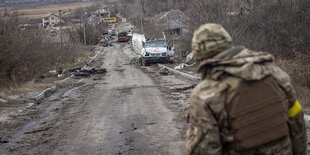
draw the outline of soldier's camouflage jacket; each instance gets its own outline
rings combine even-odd
[[[213,58],[205,60],[200,67],[204,79],[192,92],[190,100],[189,125],[186,136],[186,145],[187,153],[191,155],[212,155],[229,154],[233,155],[238,154],[252,155],[257,154],[271,155],[275,154],[288,155],[292,154],[297,155],[301,155],[306,154],[306,144],[307,138],[306,133],[306,129],[302,110],[298,109],[299,104],[296,100],[293,88],[292,88],[289,76],[278,67],[274,65],[274,57],[268,53],[262,52],[255,52],[243,47],[235,47],[221,53]],[[288,105],[286,105],[288,110],[288,118],[289,136],[283,138],[274,142],[248,150],[242,152],[238,152],[233,149],[226,148],[226,145],[234,141],[234,137],[229,124],[227,111],[224,104],[225,100],[225,92],[228,86],[225,82],[224,82],[214,80],[210,77],[217,74],[227,74],[241,78],[245,80],[259,80],[270,75],[275,78],[287,94]],[[234,50],[237,48],[241,48],[241,50]]]

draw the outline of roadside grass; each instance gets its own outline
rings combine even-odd
[[[39,77],[35,77],[31,80],[25,83],[9,87],[6,87],[0,90],[0,98],[3,99],[7,100],[9,102],[6,104],[10,104],[15,102],[19,99],[15,99],[11,97],[13,96],[22,96],[27,98],[30,95],[37,95],[38,92],[51,87],[58,83],[56,83],[56,82],[64,79],[71,75],[67,73],[66,73],[64,77],[56,77],[56,76],[44,78],[42,82],[40,83],[35,83],[35,80]],[[64,63],[61,65],[65,66],[65,69],[69,69],[77,67],[80,67],[85,65],[85,61],[94,56],[96,51],[98,50],[98,46],[93,46],[95,47],[84,47],[83,49],[83,53],[82,53],[77,57],[76,57],[74,62],[68,63]],[[56,66],[50,68],[51,70],[56,69]]]
[[[49,31],[45,31],[34,29],[20,30],[17,26],[20,22],[21,18],[16,11],[8,11],[6,16],[0,16],[0,83],[0,90],[12,87],[17,87],[34,79],[52,70],[56,70],[56,72],[60,72],[65,69],[71,67],[69,66],[77,62],[85,65],[84,59],[89,56],[87,54],[91,46],[86,46],[81,43],[83,32],[83,28],[74,29],[69,31],[68,39],[63,39],[63,44],[60,43],[60,39],[58,40],[50,36]],[[96,44],[104,26],[99,25],[95,27],[86,26],[87,41],[88,45],[92,45]],[[83,5],[84,8],[79,8],[79,4],[85,4],[83,3],[70,3],[58,8],[56,8],[61,5],[50,5],[52,6],[56,6],[55,8],[51,8],[48,6],[42,6],[40,10],[50,9],[58,9],[71,7],[75,7],[80,9],[74,10],[74,15],[79,16],[84,10],[92,11],[96,10],[98,6],[96,7],[91,7],[87,8]],[[86,3],[90,5],[94,3]]]
[[[310,95],[309,97],[310,91],[310,55],[307,54],[297,53],[294,58],[286,59],[280,59],[276,62],[280,67],[290,75],[292,82],[292,84],[295,90],[297,98],[298,98],[303,106],[308,108],[309,110],[308,114],[310,114]]]
[[[16,95],[25,94],[31,92],[33,92],[37,90],[42,90],[51,87],[53,84],[54,83],[50,81],[52,80],[44,80],[44,82],[37,84],[33,82],[35,81],[30,81],[27,83],[20,85],[16,87],[13,87],[5,89],[0,92],[3,94],[5,94],[5,96],[12,96]]]

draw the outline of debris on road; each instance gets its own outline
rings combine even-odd
[[[60,78],[66,76],[63,74],[58,74],[58,76],[56,77]]]
[[[99,45],[103,47],[107,47],[112,46],[114,45],[112,43],[105,40],[103,42],[103,40],[99,42]]]
[[[163,68],[159,70],[159,73],[162,75],[168,75],[169,74],[169,70],[165,68]]]
[[[55,92],[56,90],[56,86],[53,86],[53,87],[45,89],[45,90],[33,98],[38,102],[44,98],[48,97],[49,96]]]
[[[84,77],[88,77],[93,74],[102,74],[107,72],[105,68],[101,68],[97,69],[99,68],[90,67],[86,67],[82,68],[83,67],[77,67],[79,68],[70,69],[69,72],[75,72],[74,75],[77,76]]]
[[[49,129],[53,127],[49,126],[47,127],[38,129],[25,132],[25,134],[30,134],[40,132],[49,130]]]
[[[7,101],[2,99],[0,99],[0,103],[7,103]]]
[[[118,132],[121,134],[128,132],[130,132],[138,129],[139,128],[135,127],[134,123],[132,123],[131,126],[132,129],[124,131]]]
[[[56,70],[51,70],[51,72],[50,70],[46,76],[49,77],[57,76],[58,74]]]
[[[131,65],[134,65],[139,66],[140,64],[140,62],[139,57],[133,57],[130,62]]]
[[[145,125],[155,125],[157,123],[150,122],[152,123],[148,123]]]
[[[173,69],[179,70],[185,68],[194,66],[196,63],[193,61],[194,59],[193,53],[191,53],[187,55],[185,62],[180,64]]]
[[[33,103],[27,103],[29,104],[25,107],[28,108],[29,108],[33,106],[35,104]]]
[[[101,77],[96,77],[98,78],[93,78],[94,81],[98,81],[104,79]]]
[[[26,109],[21,109],[16,112],[18,113],[11,113],[10,112],[9,117],[13,118],[17,118],[19,114],[25,110]]]
[[[91,67],[84,67],[86,68],[82,68],[82,69],[78,71],[81,72],[93,74],[102,74],[106,72],[106,69],[105,68],[101,69],[99,69]]]
[[[191,53],[187,55],[185,63],[188,64],[193,60],[194,56],[194,55],[191,51]]]
[[[0,143],[9,143],[9,141],[5,140],[0,140]]]
[[[179,70],[185,68],[194,66],[196,63],[190,64],[191,65],[184,63],[183,63],[179,64],[179,65],[174,67],[174,69]]]
[[[113,69],[114,71],[121,72],[125,71],[125,69],[117,68],[118,69]]]
[[[121,134],[128,132],[130,132],[136,130],[137,130],[136,126],[135,128],[129,130],[118,132]]]
[[[73,68],[68,71],[70,72],[76,72],[82,69],[82,67],[75,67],[77,68]]]
[[[126,32],[122,32],[118,34],[118,42],[128,42],[129,41],[129,37],[127,35],[129,34]]]
[[[198,81],[202,79],[201,78],[194,75],[189,74],[184,72],[179,71],[175,69],[170,68],[166,66],[159,64],[157,65],[161,68],[165,68],[171,72],[171,73],[182,76],[183,77],[194,81]]]
[[[175,88],[176,91],[182,91],[195,88],[197,84],[194,84],[192,85],[179,88]]]
[[[109,31],[108,29],[108,34],[111,36],[116,36],[116,33],[114,29],[110,29]]]
[[[92,74],[88,73],[78,72],[74,74],[75,76],[80,77],[88,77]]]
[[[50,71],[46,74],[41,75],[39,78],[34,81],[34,83],[38,84],[43,83],[44,79],[50,77],[56,77],[60,78],[64,77],[67,70],[66,69],[62,70],[64,69],[61,69],[57,72],[56,70],[52,70]]]
[[[41,75],[38,79],[35,80],[36,85],[37,84],[42,83],[45,78],[45,75]]]

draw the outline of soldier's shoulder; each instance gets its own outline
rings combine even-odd
[[[290,81],[290,79],[289,75],[278,66],[275,64],[273,63],[268,66],[271,73],[274,77],[282,81]]]
[[[278,66],[274,64],[272,64],[268,66],[269,70],[271,74],[285,90],[289,92],[293,92],[293,89],[291,83],[291,79],[289,75]]]
[[[212,80],[208,79],[205,79],[197,85],[194,89],[191,95],[192,99],[193,97],[197,97],[203,100],[207,100],[217,96],[226,90],[228,86],[226,83],[219,81]]]

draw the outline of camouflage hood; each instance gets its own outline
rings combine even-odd
[[[264,52],[257,52],[253,51],[241,46],[237,46],[227,50],[219,54],[211,59],[206,59],[205,61],[201,62],[199,68],[199,72],[205,72],[205,76],[209,76],[218,73],[224,72],[241,78],[247,80],[259,80],[272,73],[272,67],[268,67],[274,63],[274,58],[271,54]]]

